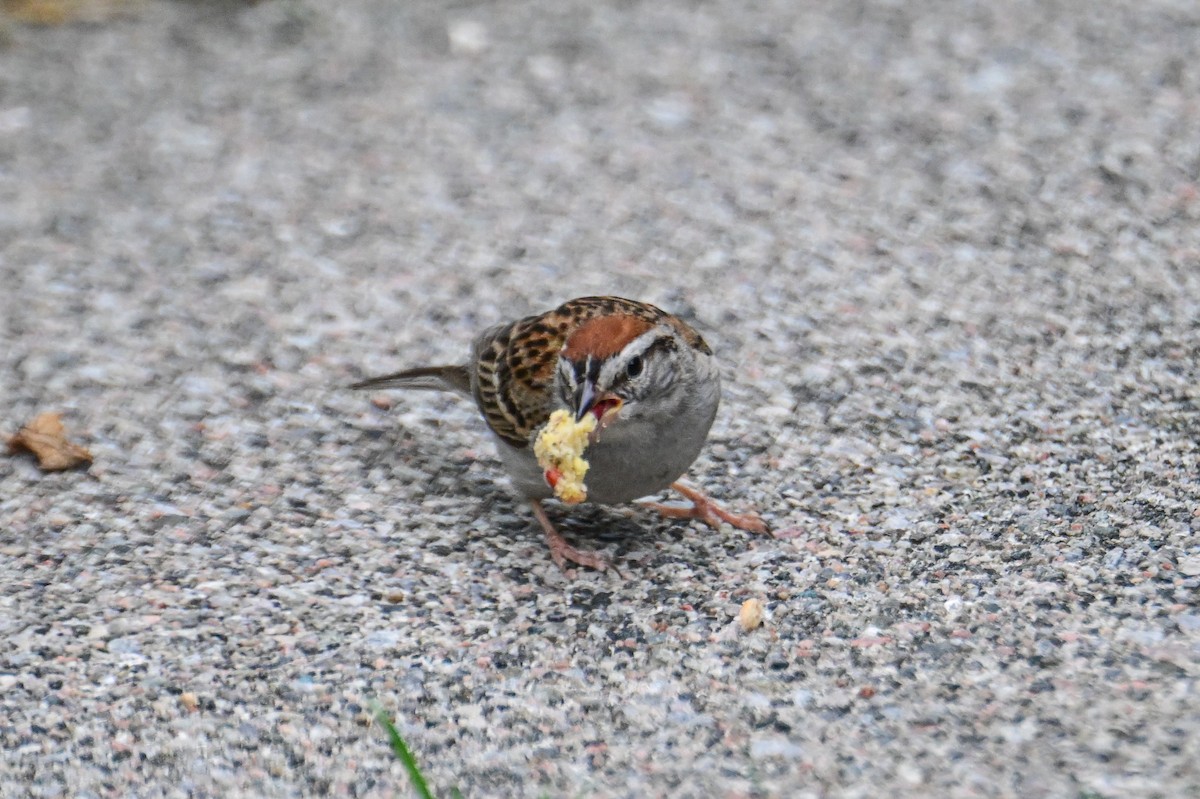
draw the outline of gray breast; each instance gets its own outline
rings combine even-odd
[[[699,362],[701,369],[694,384],[678,387],[670,407],[642,408],[632,417],[620,417],[609,427],[601,432],[597,442],[588,447],[584,455],[590,466],[585,479],[589,501],[604,504],[624,503],[662,491],[686,472],[698,455],[705,442],[719,403],[720,393],[719,378],[709,357]],[[497,438],[499,453],[516,490],[529,499],[545,499],[553,495],[533,454],[532,446],[518,449]]]

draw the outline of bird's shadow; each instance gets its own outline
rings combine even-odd
[[[465,460],[452,453],[441,456],[436,445],[429,442],[428,436],[401,424],[388,429],[361,428],[357,446],[364,454],[362,460],[364,470],[380,467],[387,468],[402,464],[419,469],[427,476],[420,484],[412,484],[410,500],[418,504],[430,497],[454,495],[461,496],[465,502],[477,501],[478,517],[492,520],[496,533],[517,538],[542,533],[527,503],[510,492],[501,462],[484,449],[476,451],[475,460]],[[645,536],[650,525],[635,504],[613,507],[586,504],[569,507],[550,501],[545,503],[546,512],[558,530],[571,540],[585,547],[590,542],[601,544],[621,543]]]
[[[547,514],[560,532],[571,541],[580,543],[585,546],[590,542],[609,544],[630,544],[636,539],[645,538],[648,525],[638,522],[636,506],[611,507],[589,504],[567,507],[548,501],[545,506]]]
[[[362,454],[363,478],[379,469],[390,481],[402,474],[411,481],[406,484],[405,499],[415,507],[452,496],[462,501],[460,513],[471,519],[455,549],[489,548],[489,542],[507,540],[519,547],[544,547],[543,533],[527,502],[512,492],[500,461],[486,445],[466,451],[431,440],[430,431],[391,419],[387,424],[358,426],[356,447]],[[551,522],[569,543],[583,550],[598,550],[615,565],[629,558],[646,564],[670,556],[662,553],[684,543],[691,525],[684,521],[665,518],[636,502],[614,506],[585,503],[571,507],[549,500],[543,505]],[[697,558],[696,552],[689,548],[689,558]],[[413,480],[413,473],[420,472],[420,478]],[[669,495],[658,499],[678,499]]]

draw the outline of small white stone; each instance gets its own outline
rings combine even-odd
[[[770,758],[782,758],[790,760],[798,759],[804,757],[804,748],[780,736],[753,740],[750,745],[750,757],[755,760]]]
[[[471,20],[459,20],[449,23],[447,30],[451,51],[458,55],[477,56],[489,47],[489,38],[487,28],[481,23]]]

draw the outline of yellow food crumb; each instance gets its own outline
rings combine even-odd
[[[762,624],[765,614],[765,609],[762,602],[754,597],[746,600],[742,605],[739,612],[739,621],[743,630],[748,632],[757,628]]]
[[[534,450],[538,463],[545,471],[546,478],[558,499],[567,504],[576,504],[586,500],[587,490],[583,480],[589,466],[581,455],[589,442],[589,434],[597,427],[597,419],[590,413],[577,423],[567,410],[555,410],[535,441]]]

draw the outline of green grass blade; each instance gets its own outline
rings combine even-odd
[[[377,703],[372,702],[371,706],[375,719],[387,731],[391,748],[403,765],[417,794],[420,799],[434,799],[433,795],[430,790],[411,751],[386,713]],[[455,789],[455,794],[461,797]]]

